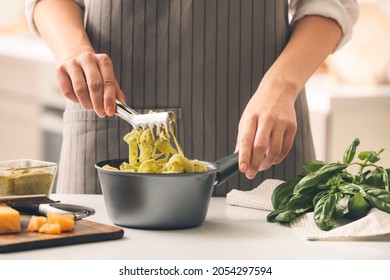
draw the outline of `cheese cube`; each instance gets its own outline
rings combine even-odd
[[[47,213],[48,223],[52,224],[56,224],[60,225],[61,232],[68,232],[73,230],[74,224],[75,223],[74,219],[74,215],[65,214],[61,214],[50,212]]]
[[[9,233],[20,232],[21,230],[20,213],[14,209],[5,204],[1,203],[0,204],[0,233]]]
[[[31,218],[27,227],[27,231],[34,232],[38,232],[41,226],[45,224],[47,222],[47,218],[43,216],[37,216],[33,215]]]
[[[60,234],[61,232],[61,225],[59,224],[55,224],[45,223],[39,228],[39,232],[41,233],[52,234]]]

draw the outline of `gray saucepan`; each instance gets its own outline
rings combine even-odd
[[[207,214],[210,198],[212,194],[213,187],[225,181],[238,171],[238,154],[234,153],[214,162],[201,161],[208,166],[208,171],[197,173],[163,174],[139,173],[111,170],[102,167],[107,164],[116,167],[129,159],[115,159],[98,162],[95,166],[98,172],[105,204],[108,215],[114,224],[125,227],[145,229],[179,229],[195,227],[203,223]]]

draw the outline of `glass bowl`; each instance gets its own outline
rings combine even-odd
[[[0,196],[15,195],[21,195],[44,194],[48,197],[52,190],[57,170],[58,164],[53,162],[49,162],[37,160],[25,159],[17,159],[19,160],[0,161]]]

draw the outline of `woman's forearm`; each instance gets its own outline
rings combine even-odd
[[[295,99],[304,86],[307,81],[326,58],[330,54],[334,51],[342,36],[342,32],[340,26],[332,19],[314,15],[312,16],[307,16],[298,21],[294,27],[289,41],[281,54],[265,76],[265,79],[269,78],[274,79],[281,79],[284,84],[290,89],[289,94],[293,94],[292,98]]]
[[[84,52],[94,52],[89,40],[84,29],[83,16],[83,12],[80,6],[72,0],[41,0],[37,2],[34,11],[34,23],[41,36],[46,42],[52,51],[58,63],[62,63],[70,58],[77,56]]]

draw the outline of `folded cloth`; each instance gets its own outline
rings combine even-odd
[[[364,238],[390,234],[390,214],[373,207],[365,217],[352,222],[345,219],[340,219],[336,220],[336,227],[328,231],[324,231],[318,228],[314,221],[313,212],[307,213],[299,217],[290,223],[290,227],[295,231],[300,238],[307,240],[326,240],[349,239]],[[254,189],[249,191],[243,191],[234,189],[228,193],[226,198],[228,204],[235,206],[257,209],[272,212],[273,208],[271,200],[273,190],[284,181],[273,179],[267,179]]]
[[[268,179],[263,181],[259,186],[249,191],[243,191],[234,189],[229,192],[226,197],[228,203],[232,205],[237,206],[256,209],[268,211],[270,212],[274,210],[272,205],[271,198],[274,189],[280,184],[284,182],[280,180],[274,179]]]
[[[361,238],[390,234],[390,214],[375,208],[372,208],[366,216],[353,222],[341,221],[337,227],[329,231],[323,231],[317,227],[314,221],[313,212],[307,213],[291,222],[290,226],[301,238],[309,240],[334,239],[348,239]]]

